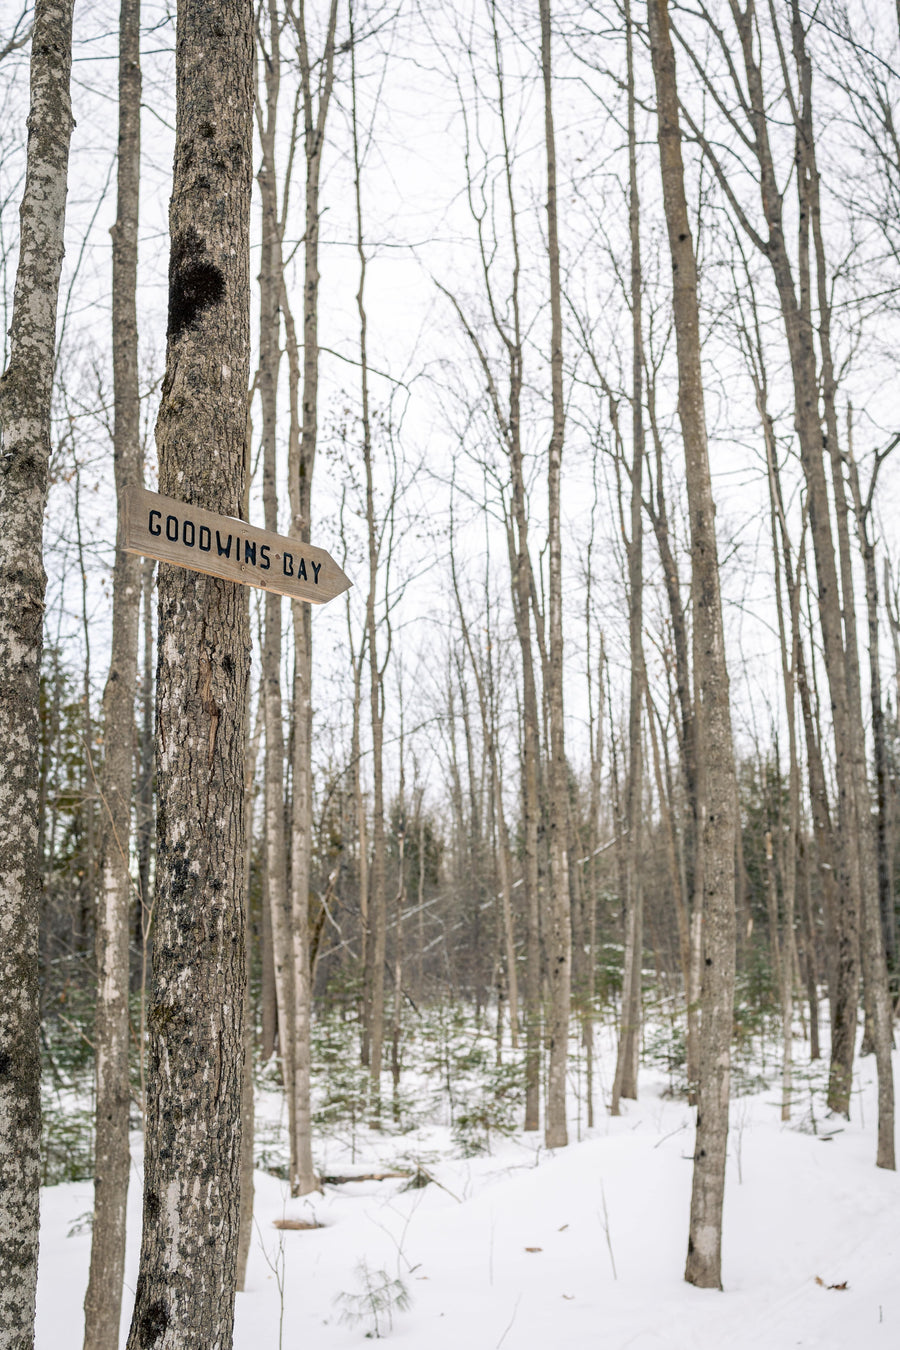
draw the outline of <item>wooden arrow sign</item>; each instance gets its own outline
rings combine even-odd
[[[124,544],[126,551],[315,604],[325,603],[347,590],[352,584],[335,561],[326,551],[248,524],[242,520],[213,513],[133,486],[124,493]]]

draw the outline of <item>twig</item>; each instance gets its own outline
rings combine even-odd
[[[520,1293],[516,1300],[510,1320],[500,1339],[497,1343],[495,1350],[499,1350],[505,1340],[515,1321],[519,1305],[522,1296]]]
[[[605,1191],[601,1180],[601,1196],[603,1208],[603,1215],[601,1220],[605,1234],[610,1257],[614,1281],[617,1281],[617,1273],[611,1238],[608,1212],[605,1197]]]

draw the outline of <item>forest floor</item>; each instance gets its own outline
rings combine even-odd
[[[671,1076],[661,1066],[642,1069],[639,1102],[628,1102],[615,1120],[600,1105],[613,1075],[612,1036],[607,1031],[597,1048],[597,1125],[587,1130],[581,1070],[572,1077],[571,1147],[549,1154],[536,1134],[492,1132],[490,1112],[466,1113],[475,1095],[463,1072],[445,1075],[454,1105],[444,1124],[416,1115],[409,1103],[436,1099],[434,1064],[405,1084],[405,1128],[374,1131],[351,1114],[317,1131],[315,1163],[326,1178],[391,1171],[415,1176],[324,1183],[323,1193],[293,1201],[284,1182],[267,1170],[255,1173],[255,1224],[245,1292],[238,1294],[234,1350],[347,1350],[380,1335],[412,1350],[731,1350],[815,1347],[819,1350],[892,1350],[900,1344],[900,1176],[874,1168],[875,1074],[873,1058],[857,1061],[852,1122],[826,1117],[822,1096],[825,1068],[799,1069],[792,1123],[781,1124],[778,1074],[769,1061],[767,1087],[760,1075],[741,1074],[741,1094],[732,1101],[724,1237],[724,1292],[700,1291],[683,1283],[691,1180],[692,1110],[671,1092]],[[44,1188],[36,1350],[79,1350],[89,1255],[92,1184],[83,1180]],[[257,1098],[257,1157],[269,1165],[283,1142],[280,1094],[262,1085]],[[140,1136],[136,1134],[129,1204],[128,1292],[135,1288],[140,1235]],[[123,1309],[123,1347],[131,1307]],[[277,1227],[286,1220],[320,1227]]]

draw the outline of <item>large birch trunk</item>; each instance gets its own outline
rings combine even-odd
[[[40,1102],[40,1017],[38,975],[38,926],[41,892],[39,841],[40,771],[39,699],[45,576],[42,560],[43,522],[48,486],[51,398],[72,118],[70,96],[72,0],[37,0],[33,30],[26,177],[20,212],[20,247],[10,332],[10,361],[0,381],[0,780],[0,1158],[0,1345],[3,1350],[29,1350],[33,1343],[38,1251],[41,1113]]]
[[[232,1340],[238,1238],[245,971],[244,769],[249,640],[247,592],[243,586],[172,566],[159,566],[159,659],[157,689],[157,759],[159,794],[153,983],[149,1018],[149,1073],[141,1257],[128,1350],[227,1350]],[[244,502],[249,364],[249,221],[252,163],[253,12],[237,0],[214,6],[181,0],[176,39],[177,124],[172,202],[167,365],[157,426],[161,492],[236,517]]]

